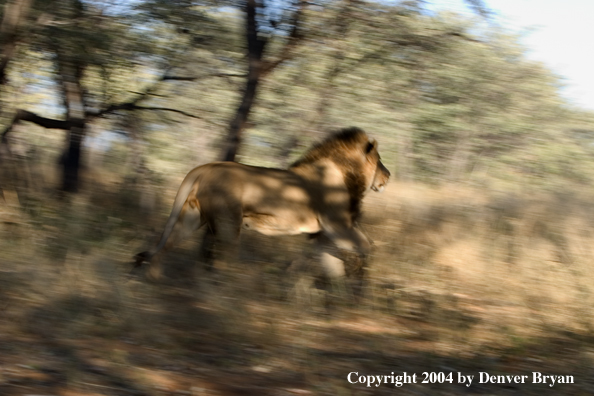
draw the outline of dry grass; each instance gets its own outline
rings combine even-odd
[[[544,373],[575,376],[575,385],[474,384],[469,388],[454,384],[410,384],[398,389],[401,394],[577,394],[592,394],[594,348],[592,306],[594,282],[591,272],[594,217],[588,194],[534,196],[393,183],[383,195],[373,194],[366,200],[364,227],[376,244],[359,298],[353,294],[352,282],[321,285],[313,272],[286,273],[287,266],[309,247],[305,238],[269,238],[253,234],[244,235],[241,262],[210,272],[195,264],[197,242],[190,241],[166,257],[168,282],[157,285],[126,277],[132,255],[144,247],[164,221],[163,211],[150,215],[136,209],[137,193],[107,181],[99,188],[88,190],[66,202],[37,191],[19,195],[18,200],[7,198],[0,210],[0,394],[105,395],[236,395],[354,395],[395,393],[392,386],[369,388],[348,383],[347,373],[375,374],[436,372],[510,374]],[[167,189],[163,202],[176,191]]]

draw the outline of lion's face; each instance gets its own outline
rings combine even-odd
[[[377,146],[377,142],[374,140],[370,140],[367,145],[366,152],[368,167],[372,168],[372,173],[370,178],[371,182],[369,188],[377,192],[382,192],[386,186],[391,174],[381,161]]]
[[[385,167],[381,161],[378,161],[375,174],[371,188],[374,191],[379,192],[383,192],[387,184],[391,174],[390,174],[389,170]]]

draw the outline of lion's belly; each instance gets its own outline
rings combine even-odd
[[[304,233],[315,233],[320,231],[320,226],[318,220],[313,214],[308,216],[304,213],[286,212],[284,214],[282,210],[273,215],[269,214],[249,213],[244,215],[243,219],[242,228],[254,230],[266,235],[294,235]]]
[[[312,199],[309,192],[303,185],[303,179],[289,172],[277,171],[255,177],[244,185],[241,198],[243,215],[242,228],[251,229],[266,235],[293,235],[303,233],[315,233],[320,231],[320,225],[316,214],[311,206]]]

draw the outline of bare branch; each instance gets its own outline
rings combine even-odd
[[[122,110],[128,111],[137,110],[148,110],[167,111],[179,113],[189,117],[198,119],[202,119],[202,117],[186,112],[182,110],[170,108],[155,107],[147,106],[141,106],[136,103],[140,100],[137,99],[130,102],[123,103],[117,104],[112,105],[105,109],[94,113],[88,113],[87,116],[89,118],[96,118]]]
[[[205,79],[213,77],[239,77],[243,78],[247,77],[247,74],[221,73],[213,73],[215,74],[210,74],[202,76],[196,76],[190,77],[192,76],[163,76],[160,81],[196,81]]]
[[[22,121],[26,121],[31,122],[42,127],[50,129],[60,129],[65,130],[69,129],[77,123],[73,121],[58,120],[40,116],[32,112],[25,110],[20,109],[16,111],[15,115],[8,126],[3,130],[1,139],[2,143],[6,143],[8,134],[12,131],[13,127]]]
[[[155,111],[165,111],[172,112],[196,119],[204,119],[201,117],[178,109],[148,106],[140,106],[139,103],[151,96],[159,96],[154,94],[154,92],[162,81],[195,81],[212,77],[246,77],[246,74],[223,73],[215,73],[202,76],[176,76],[168,75],[171,68],[169,68],[164,71],[163,75],[146,88],[144,92],[135,92],[137,97],[127,102],[112,104],[102,110],[92,112],[90,111],[85,112],[85,121],[87,121],[120,111],[146,110]],[[22,121],[27,121],[49,129],[57,129],[68,130],[75,126],[83,121],[74,119],[68,121],[64,120],[60,120],[44,117],[30,111],[22,109],[18,109],[10,123],[2,132],[0,139],[1,143],[7,143],[7,137],[14,127],[16,125]]]
[[[289,60],[294,56],[295,50],[303,39],[300,28],[304,11],[309,2],[306,0],[300,0],[296,10],[292,19],[292,29],[287,41],[281,53],[277,59],[265,61],[262,66],[262,77],[264,77],[281,64]]]
[[[132,110],[147,110],[162,111],[166,111],[178,113],[183,115],[189,117],[197,119],[203,119],[202,117],[189,113],[186,112],[182,110],[170,108],[152,107],[139,106],[135,105]]]
[[[165,98],[170,98],[170,96],[168,95],[163,95],[154,93],[150,93],[149,95],[154,97]],[[127,92],[135,95],[146,95],[146,93],[144,92],[132,91],[128,90]]]
[[[492,11],[488,8],[483,0],[465,0],[465,1],[473,10],[475,12],[485,19],[489,19],[492,15]]]
[[[3,130],[0,141],[6,145],[8,134],[13,130],[14,126],[18,124],[22,121],[27,121],[48,129],[55,129],[68,130],[84,122],[81,120],[58,120],[41,116],[30,111],[18,109],[15,114],[9,125]],[[174,112],[189,117],[197,119],[202,119],[202,117],[177,109],[156,107],[139,106],[134,101],[110,106],[106,109],[93,113],[86,113],[86,121],[106,115],[121,110],[141,110],[164,111]]]
[[[172,111],[194,118],[201,118],[201,117],[175,109],[160,108],[154,107],[142,107],[137,104],[151,96],[160,96],[154,94],[154,92],[162,81],[195,81],[212,77],[246,77],[246,74],[221,73],[217,73],[201,76],[197,76],[193,77],[189,76],[176,76],[168,75],[169,69],[167,69],[161,77],[155,81],[143,92],[135,92],[138,96],[130,101],[116,104],[111,104],[106,108],[97,112],[91,113],[87,113],[87,117],[94,118],[99,117],[122,110],[139,110],[146,109]]]

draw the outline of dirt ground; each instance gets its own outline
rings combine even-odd
[[[164,222],[163,214],[151,216],[129,209],[134,199],[116,188],[84,193],[73,199],[21,197],[17,205],[5,201],[0,216],[0,395],[389,395],[509,395],[594,395],[594,339],[592,315],[594,217],[586,200],[562,198],[480,194],[472,191],[392,184],[386,193],[366,198],[363,227],[376,243],[374,253],[364,271],[362,288],[354,275],[345,282],[326,282],[312,268],[292,272],[289,264],[310,248],[306,238],[269,238],[253,234],[244,235],[240,262],[209,272],[197,259],[199,235],[166,256],[166,281],[152,284],[141,275],[129,277],[131,257],[153,239]],[[391,382],[406,372],[409,382],[398,387]],[[360,384],[380,375],[387,383]],[[532,383],[546,374],[548,383]],[[473,374],[471,386],[460,381]]]

